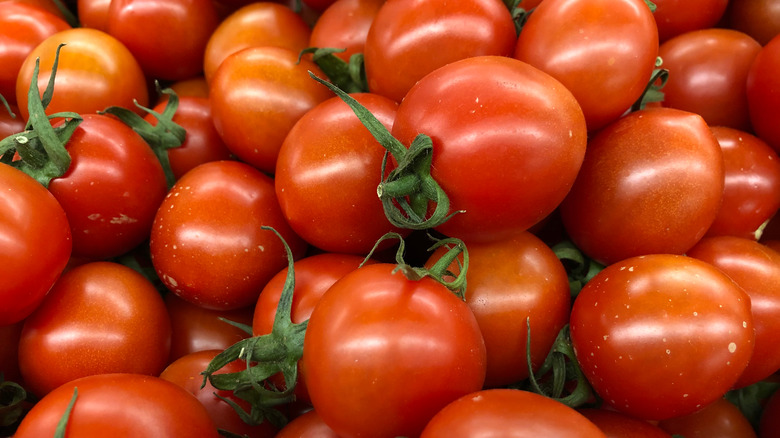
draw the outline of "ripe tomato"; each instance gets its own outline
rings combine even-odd
[[[710,126],[726,126],[745,131],[750,130],[750,122],[746,90],[747,74],[754,59],[761,49],[760,44],[748,35],[738,31],[727,29],[709,28],[681,34],[663,43],[659,49],[659,55],[663,60],[663,68],[669,70],[669,78],[663,89],[664,97],[663,106],[680,109],[701,115]]]
[[[589,131],[596,131],[621,116],[643,93],[654,69],[658,48],[658,32],[652,13],[643,0],[598,0],[583,2],[576,0],[544,0],[533,12],[524,26],[517,41],[514,57],[550,74],[570,90],[582,107]]]
[[[78,388],[78,396],[69,417],[66,435],[81,438],[100,438],[104,437],[129,438],[145,436],[153,436],[159,438],[199,437],[204,438],[219,438],[217,429],[204,407],[194,397],[181,387],[157,377],[134,374],[102,374],[82,378],[59,387],[38,402],[27,415],[14,436],[18,438],[37,438],[54,435],[57,424],[65,412],[74,392],[74,388]]]
[[[423,431],[419,438],[438,438],[476,436],[499,436],[511,438],[534,438],[543,436],[566,438],[603,438],[607,437],[594,424],[575,410],[559,402],[535,393],[511,389],[489,389],[475,392],[464,396],[447,405],[432,418]]]
[[[695,30],[712,28],[719,22],[729,4],[729,0],[652,0],[657,7],[653,14],[658,30],[659,40],[663,42],[678,35]]]
[[[111,106],[119,106],[131,109],[140,113],[133,101],[147,107],[149,100],[146,79],[137,61],[124,45],[115,38],[104,32],[87,28],[75,28],[59,32],[43,40],[28,56],[21,67],[16,84],[16,99],[23,118],[27,119],[28,94],[36,59],[40,57],[40,70],[38,83],[41,94],[45,90],[51,71],[57,48],[60,44],[68,44],[61,49],[52,100],[46,109],[47,114],[68,111],[85,114],[101,111]]]
[[[25,130],[25,121],[20,118],[18,107],[12,104],[8,104],[11,111],[15,116],[14,118],[4,107],[0,107],[0,140],[1,140],[13,134],[17,134]]]
[[[607,409],[585,408],[577,411],[592,422],[610,438],[673,438],[667,432],[647,421],[637,419],[623,413]]]
[[[279,431],[275,438],[341,438],[331,429],[325,424],[315,410],[312,409],[294,419]]]
[[[111,2],[111,0],[77,0],[77,12],[80,23],[82,27],[91,28],[107,32],[108,26],[108,13]]]
[[[324,10],[313,26],[311,32],[309,46],[324,48],[330,47],[346,49],[342,51],[333,54],[347,62],[353,54],[364,52],[364,47],[369,29],[380,7],[384,4],[386,0],[337,0]]]
[[[610,407],[638,418],[658,420],[690,414],[722,397],[735,383],[747,366],[754,348],[754,330],[749,296],[725,274],[710,264],[690,257],[666,254],[657,254],[630,258],[608,266],[586,284],[574,302],[570,318],[571,339],[579,365],[596,392]]]
[[[710,438],[714,437],[729,438],[756,438],[756,433],[751,424],[739,408],[724,398],[720,398],[711,404],[690,415],[660,421],[658,426],[671,434],[688,438]]]
[[[0,0],[0,3],[10,2],[19,3],[36,7],[44,10],[64,20],[66,19],[64,14],[52,0]]]
[[[221,310],[237,309],[254,304],[262,288],[270,278],[287,265],[286,253],[280,239],[271,231],[262,230],[260,226],[270,226],[280,232],[296,256],[301,257],[307,246],[290,228],[283,217],[275,195],[272,179],[244,163],[232,161],[216,161],[202,164],[184,175],[173,187],[161,205],[154,220],[150,241],[151,256],[156,272],[166,287],[185,300],[206,308]]]
[[[1,1],[0,6],[0,63],[3,67],[0,71],[0,94],[10,103],[16,103],[16,86],[17,76],[26,57],[41,41],[56,33],[71,28],[65,20],[45,10],[17,1]]]
[[[268,46],[246,48],[231,55],[224,60],[210,81],[210,97],[214,125],[228,148],[240,159],[265,172],[273,173],[280,148],[287,134],[300,117],[319,103],[333,96],[328,89],[315,81],[308,75],[310,71],[324,78],[320,69],[311,61],[304,59],[298,60],[298,53],[284,48]]]
[[[0,326],[12,324],[21,321],[34,311],[65,268],[72,249],[72,241],[70,227],[64,210],[51,193],[35,180],[22,172],[6,164],[0,164],[0,239],[3,243],[0,247],[0,275],[4,279],[0,288]]]
[[[632,256],[656,253],[683,253],[701,239],[714,220],[721,202],[724,186],[723,156],[717,141],[702,118],[695,114],[668,108],[654,108],[635,112],[625,116],[607,127],[590,140],[584,162],[572,189],[561,205],[561,216],[566,229],[572,240],[584,253],[603,264],[610,264]]]
[[[754,60],[747,77],[747,94],[751,123],[756,134],[776,150],[780,152],[780,126],[777,122],[780,118],[780,77],[776,73],[780,68],[780,34],[763,47]]]
[[[145,277],[130,268],[112,262],[93,262],[76,267],[66,272],[57,282],[36,311],[26,319],[19,345],[19,359],[20,369],[30,391],[40,397],[48,393],[58,386],[83,376],[106,373],[123,372],[156,375],[165,367],[169,355],[171,327],[169,317],[159,293]]]
[[[569,190],[580,168],[585,150],[587,132],[582,111],[571,93],[552,77],[527,64],[508,57],[486,56],[474,57],[451,63],[426,76],[411,89],[400,105],[391,133],[406,146],[421,132],[430,136],[433,144],[431,174],[449,196],[452,211],[466,210],[436,228],[443,234],[472,242],[504,238],[525,230],[545,217],[555,209]]]
[[[417,436],[432,416],[452,400],[482,388],[485,376],[485,346],[476,320],[467,305],[440,283],[428,277],[416,281],[407,279],[401,272],[392,273],[398,265],[379,263],[360,268],[342,277],[323,295],[311,315],[304,341],[305,378],[312,404],[327,425],[340,436],[347,438],[361,436]]]
[[[780,9],[777,4],[776,0],[729,0],[725,17],[727,26],[730,28],[744,32],[748,34],[755,39],[762,45],[766,45],[771,39],[780,33]]]
[[[723,152],[725,183],[722,202],[715,220],[705,235],[731,235],[748,238],[755,240],[760,237],[762,225],[774,215],[780,207],[780,157],[770,146],[757,137],[746,132],[725,127],[711,127],[712,131],[718,141]]]
[[[445,0],[397,0],[387,2],[380,7],[368,32],[364,47],[366,75],[370,91],[400,102],[412,86],[427,74],[440,67],[455,61],[474,56],[492,55],[507,56],[511,54],[516,38],[516,31],[508,8],[499,0],[463,0],[449,3]],[[472,29],[481,29],[477,33]]]

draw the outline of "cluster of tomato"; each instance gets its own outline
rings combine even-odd
[[[0,117],[0,436],[305,437],[575,436],[580,437],[780,437],[780,220],[773,219],[780,206],[780,6],[777,0],[311,0],[282,2],[238,0],[0,0],[0,91],[7,110]]]

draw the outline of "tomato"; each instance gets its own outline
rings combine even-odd
[[[780,329],[780,253],[750,239],[728,236],[704,238],[686,253],[687,255],[707,262],[719,268],[740,286],[750,297],[755,335],[755,347],[749,364],[736,383],[734,387],[743,387],[767,378],[780,368],[780,352],[776,347],[776,334]]]
[[[19,108],[12,104],[9,104],[11,111],[15,116],[14,118],[3,106],[0,106],[0,140],[1,140],[13,134],[17,134],[25,130],[25,122],[19,115]]]
[[[171,84],[169,88],[170,88],[178,95],[180,99],[184,97],[194,97],[209,98],[209,90],[207,82],[203,76],[197,76],[192,78],[177,81]],[[158,102],[167,101],[167,94],[162,94]]]
[[[277,433],[276,438],[340,438],[336,433],[325,424],[315,410],[311,410],[294,419]]]
[[[765,45],[774,37],[780,33],[780,8],[775,0],[729,0],[726,15],[726,23],[728,27],[747,33],[761,44]]]
[[[210,97],[214,125],[228,148],[240,159],[265,172],[274,173],[279,150],[287,134],[300,117],[319,103],[333,96],[329,90],[309,77],[309,70],[321,78],[325,76],[314,63],[305,59],[298,61],[298,53],[279,47],[264,46],[245,49],[230,56],[223,62],[210,82]]]
[[[200,74],[203,70],[205,49],[213,31],[217,28],[220,19],[211,0],[111,0],[108,12],[107,32],[123,43],[138,61],[147,76],[160,79],[175,80],[185,79]]]
[[[227,160],[233,157],[214,127],[211,111],[211,106],[207,97],[179,96],[179,105],[171,120],[186,130],[186,137],[181,146],[167,150],[172,172],[177,180],[188,171],[200,164],[211,161]],[[167,102],[167,98],[152,109],[158,113],[162,113]],[[144,119],[153,125],[157,126],[157,119],[149,113]]]
[[[764,406],[760,419],[759,426],[759,438],[775,438],[777,435],[777,431],[780,430],[780,391],[775,391],[769,398]]]
[[[347,62],[353,54],[364,52],[364,47],[369,29],[380,7],[384,4],[386,0],[337,0],[324,10],[312,28],[309,46],[324,48],[329,47],[346,49],[342,52],[333,53],[338,57]]]
[[[669,79],[663,88],[664,98],[662,104],[668,107],[681,109],[701,115],[710,126],[725,126],[743,130],[751,130],[746,91],[747,74],[754,59],[761,49],[760,44],[748,35],[737,30],[710,28],[681,34],[663,43],[659,49],[659,55],[663,60],[663,68],[669,70]]]
[[[70,228],[65,212],[55,198],[37,181],[18,170],[5,164],[0,164],[0,239],[3,243],[0,247],[0,258],[3,262],[0,269],[0,275],[4,279],[0,288],[0,326],[11,324],[21,321],[36,309],[48,291],[65,268],[72,249],[72,241]]]
[[[516,38],[516,33],[511,15],[501,0],[462,0],[454,3],[443,0],[393,0],[385,3],[378,11],[368,32],[364,47],[366,75],[370,91],[400,102],[412,86],[427,74],[440,67],[455,61],[474,56],[493,55],[507,56],[511,54]],[[477,33],[472,29],[481,29]]]
[[[277,430],[267,421],[255,426],[250,426],[242,420],[232,406],[219,397],[226,398],[237,404],[248,413],[250,408],[247,402],[236,397],[229,391],[216,389],[207,381],[202,387],[203,379],[202,373],[211,361],[221,350],[203,350],[205,351],[194,352],[181,357],[165,368],[160,375],[160,378],[176,384],[195,396],[208,412],[218,429],[227,431],[242,436],[252,438],[272,438]],[[234,361],[222,368],[216,373],[238,372],[246,368],[246,363],[242,361]]]
[[[528,378],[528,368],[526,356],[528,327],[525,320],[530,317],[531,341],[531,356],[534,369],[538,369],[547,356],[560,330],[568,321],[570,306],[570,290],[566,271],[554,252],[531,233],[524,232],[510,238],[486,243],[468,243],[469,265],[466,275],[467,283],[465,299],[475,316],[486,344],[487,360],[486,387],[496,387],[518,382]],[[429,268],[443,255],[445,248],[439,248],[426,263]],[[461,272],[455,262],[448,268],[455,274]]]
[[[170,348],[170,320],[160,295],[151,283],[139,273],[125,266],[109,262],[95,262],[81,265],[66,272],[57,282],[36,311],[26,319],[19,345],[19,359],[20,369],[30,391],[42,397],[58,386],[80,377],[102,373],[125,372],[156,375],[166,366]]]
[[[138,63],[129,50],[115,38],[104,32],[87,28],[76,28],[59,32],[43,40],[25,59],[16,82],[16,96],[18,105],[23,118],[27,120],[27,96],[31,81],[36,58],[40,58],[40,70],[38,83],[41,94],[45,90],[54,60],[57,47],[63,43],[68,44],[61,49],[52,100],[46,109],[47,114],[68,111],[85,114],[101,111],[111,106],[119,106],[139,111],[134,104],[134,100],[145,107],[149,100],[146,79]]]
[[[683,253],[701,239],[716,217],[724,189],[723,156],[717,141],[702,118],[695,114],[668,108],[654,108],[631,113],[605,128],[590,140],[582,168],[573,187],[561,205],[561,216],[565,227],[572,240],[584,253],[603,264],[610,264],[632,256],[655,253]]]
[[[501,436],[511,438],[533,438],[543,436],[566,438],[601,438],[606,437],[593,423],[573,409],[559,402],[535,393],[511,389],[489,389],[475,392],[464,396],[452,402],[435,415],[427,425],[420,436],[422,438],[440,438],[456,436]]]
[[[780,152],[780,126],[776,123],[780,116],[780,78],[776,73],[780,68],[780,34],[763,47],[754,60],[747,77],[747,94],[751,123],[756,134],[776,150]]]
[[[26,57],[41,41],[56,33],[71,28],[65,20],[45,10],[17,1],[2,1],[0,5],[0,63],[3,67],[0,71],[0,94],[10,103],[16,103],[16,86],[17,76]]]
[[[638,418],[660,420],[690,414],[722,397],[734,384],[746,368],[754,347],[754,329],[749,296],[725,274],[712,265],[690,257],[666,254],[631,257],[608,266],[586,284],[574,302],[570,318],[571,339],[579,365],[594,389],[607,406]]]
[[[430,136],[433,144],[431,175],[448,195],[452,211],[465,210],[435,229],[446,235],[472,242],[500,239],[525,230],[551,213],[568,193],[580,168],[585,151],[587,133],[583,114],[572,94],[555,79],[523,62],[508,57],[486,56],[456,61],[429,74],[412,88],[399,106],[391,133],[404,144],[409,145],[420,132]]]
[[[342,277],[322,297],[311,314],[304,342],[304,376],[312,404],[327,425],[338,435],[346,438],[360,436],[417,436],[432,416],[452,400],[482,388],[485,376],[485,346],[476,320],[467,305],[440,283],[428,277],[416,281],[407,279],[401,272],[392,273],[398,265],[379,263],[360,268]]]
[[[658,51],[658,32],[652,13],[643,0],[597,0],[586,2],[575,0],[545,0],[535,9],[522,29],[515,48],[514,57],[538,68],[554,77],[570,90],[582,107],[589,131],[596,131],[621,116],[643,93],[653,71]]]
[[[205,78],[210,82],[221,63],[230,55],[246,48],[260,46],[269,46],[282,47],[290,50],[296,54],[308,46],[311,30],[302,18],[287,6],[272,2],[266,1],[247,4],[226,17],[212,33],[205,48],[204,59],[204,70]]]
[[[332,97],[307,112],[293,127],[282,143],[275,169],[275,190],[285,217],[295,231],[310,244],[325,251],[361,254],[368,254],[379,238],[389,231],[401,231],[391,225],[375,190],[382,179],[381,168],[385,150],[362,124],[349,107],[339,97]],[[362,93],[353,96],[389,129],[392,125],[397,107],[395,102],[376,94]]]
[[[254,304],[262,288],[270,278],[287,265],[286,253],[280,240],[272,231],[262,230],[261,226],[272,227],[282,234],[296,256],[301,257],[307,246],[290,228],[283,217],[274,192],[273,180],[247,164],[233,161],[218,161],[203,164],[191,170],[178,180],[161,205],[155,218],[150,239],[151,255],[155,270],[165,286],[181,298],[203,307],[218,310],[238,309]]]
[[[64,20],[67,19],[63,13],[55,3],[54,1],[50,0],[0,0],[0,3],[10,2],[23,4],[28,5],[42,9]]]
[[[658,28],[659,40],[662,42],[681,34],[695,30],[712,28],[719,22],[729,4],[729,0],[652,0],[657,7],[653,15]]]
[[[77,0],[77,11],[79,20],[82,27],[91,28],[107,32],[108,28],[108,13],[111,2],[111,0]]]
[[[217,429],[203,406],[187,391],[172,383],[156,377],[134,374],[103,374],[82,378],[59,387],[40,400],[27,415],[14,436],[18,438],[37,438],[45,436],[53,436],[58,422],[65,412],[76,387],[79,393],[69,417],[66,435],[83,438],[94,438],[110,436],[120,438],[151,436],[162,438],[198,437],[207,438],[219,438]]]
[[[753,438],[757,436],[751,424],[740,410],[728,400],[722,398],[694,413],[683,417],[672,418],[659,422],[659,427],[670,433],[688,438],[710,438],[716,436],[722,438]]]
[[[613,410],[590,408],[584,408],[577,411],[584,416],[602,430],[608,438],[671,438],[671,436],[662,429],[646,421],[637,419],[622,413]]]
[[[315,10],[320,11],[324,11],[333,4],[336,0],[303,0],[303,4],[304,3]]]
[[[253,306],[227,311],[210,310],[196,305],[180,298],[173,293],[165,294],[164,300],[171,322],[171,348],[168,363],[190,353],[207,350],[223,350],[250,335],[246,332],[219,319],[223,318],[231,321],[251,326],[254,309]]]

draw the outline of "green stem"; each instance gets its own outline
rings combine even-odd
[[[74,387],[73,395],[63,414],[60,418],[57,424],[55,431],[54,438],[65,438],[66,434],[67,426],[70,419],[71,414],[77,399],[78,393],[77,387]]]
[[[564,266],[567,272],[572,300],[576,297],[587,282],[591,280],[594,276],[604,269],[603,265],[587,257],[580,249],[575,246],[573,242],[566,240],[555,245],[551,248],[555,254]]]
[[[312,54],[312,61],[316,63],[334,85],[348,93],[354,93],[367,92],[368,90],[362,54],[353,54],[347,62],[335,55],[335,53],[344,52],[344,48],[324,48],[310,47],[303,50],[299,55],[298,62],[306,54]]]

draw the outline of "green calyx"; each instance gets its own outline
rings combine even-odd
[[[604,269],[604,265],[586,256],[573,242],[566,240],[555,245],[551,248],[556,256],[561,262],[566,270],[569,282],[570,292],[573,300],[577,296],[586,283],[592,279],[597,274]]]
[[[357,53],[350,56],[349,63],[335,55],[335,53],[344,52],[346,49],[338,48],[324,48],[310,47],[303,50],[299,55],[298,63],[305,54],[312,54],[312,61],[317,64],[334,85],[348,93],[354,93],[367,92],[368,89],[362,53]]]
[[[669,72],[667,69],[661,68],[663,62],[661,57],[657,57],[656,60],[654,69],[643,93],[631,107],[631,111],[637,111],[644,108],[648,103],[661,102],[664,100],[664,94],[662,88],[666,85],[669,76]]]
[[[450,207],[449,199],[444,191],[430,174],[433,147],[431,138],[424,134],[419,134],[407,149],[400,141],[393,137],[384,125],[368,110],[343,90],[309,72],[311,77],[329,88],[351,108],[361,122],[387,151],[384,158],[381,170],[383,179],[377,188],[377,194],[383,204],[384,212],[390,223],[399,228],[418,230],[433,228],[442,224],[461,211],[449,213]],[[388,157],[389,152],[398,165],[385,176]],[[429,206],[432,202],[436,206],[429,216]]]

